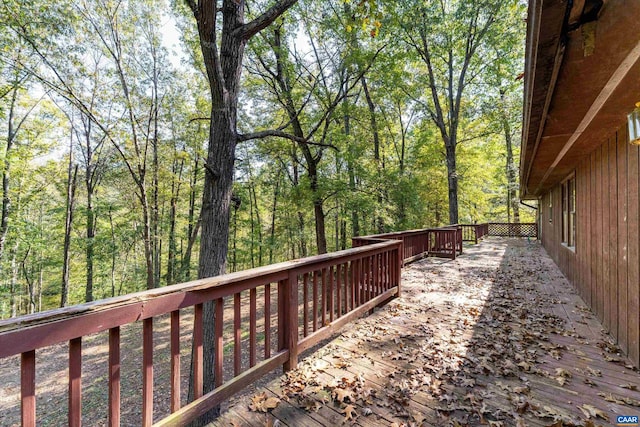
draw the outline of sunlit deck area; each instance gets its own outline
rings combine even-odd
[[[640,415],[640,375],[615,345],[537,241],[489,237],[480,243],[468,247],[454,260],[427,258],[406,266],[402,273],[402,295],[369,315],[345,326],[337,337],[306,352],[295,370],[246,390],[224,404],[222,417],[213,425],[258,425],[319,426],[338,425],[455,426],[478,425],[509,426],[582,426],[615,425],[617,415]]]

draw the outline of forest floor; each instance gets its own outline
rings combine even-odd
[[[223,405],[223,416],[215,425],[304,426],[350,425],[377,426],[447,426],[486,425],[497,426],[580,426],[615,425],[616,415],[640,415],[640,374],[632,367],[537,242],[514,239],[487,238],[480,244],[465,248],[465,253],[454,261],[430,258],[411,264],[403,270],[402,296],[344,328],[340,335],[306,352],[297,369],[282,377],[277,371]],[[39,426],[58,426],[67,424],[67,344],[37,350],[37,417]],[[83,424],[91,426],[107,425],[107,334],[103,333],[83,338]],[[142,338],[140,323],[122,327],[122,426],[140,425],[141,354]],[[155,420],[169,414],[169,321],[160,317],[154,324],[154,396]],[[19,388],[19,356],[0,360],[0,427],[20,425]],[[190,309],[181,311],[182,402],[186,402],[192,316]],[[226,357],[225,378],[233,377],[232,357]]]
[[[539,244],[524,240],[489,238],[480,244],[465,249],[465,254],[454,261],[430,258],[412,264],[403,271],[402,296],[371,315],[360,319],[347,327],[341,335],[303,359],[297,370],[235,397],[215,425],[300,426],[354,425],[371,426],[581,426],[616,425],[617,415],[640,415],[640,375],[618,348]]]

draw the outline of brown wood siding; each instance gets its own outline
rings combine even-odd
[[[639,233],[640,209],[638,193],[640,189],[639,176],[640,153],[638,148],[627,143],[626,127],[622,127],[579,163],[575,168],[576,186],[576,245],[574,250],[562,244],[562,196],[561,185],[556,186],[541,198],[541,214],[542,242],[547,251],[574,286],[581,297],[591,308],[636,366],[640,366],[640,243]],[[553,203],[553,213],[550,219],[548,206],[550,199]]]

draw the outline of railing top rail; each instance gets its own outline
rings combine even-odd
[[[462,224],[454,224],[438,227],[434,227],[394,232],[378,234],[363,236],[357,236],[352,239],[364,240],[377,239],[383,240],[384,239],[389,239],[393,237],[400,237],[408,235],[419,234],[428,232],[432,231],[443,230],[449,230],[454,229]]]
[[[311,271],[331,263],[356,259],[365,254],[377,253],[401,245],[401,241],[393,240],[385,240],[379,243],[280,263],[164,287],[97,301],[43,312],[0,321],[0,358],[23,352],[31,348],[38,348],[152,317],[168,313],[172,311],[236,293],[268,282],[272,283],[286,278],[291,271]],[[6,341],[16,334],[25,334],[43,326],[43,331],[36,336],[31,337],[19,346],[8,346]],[[57,328],[63,322],[68,322],[67,328]]]

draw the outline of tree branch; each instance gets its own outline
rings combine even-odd
[[[254,132],[246,134],[238,134],[238,141],[241,142],[257,139],[261,139],[270,136],[282,138],[290,140],[294,142],[304,144],[335,149],[333,150],[339,151],[337,147],[331,144],[321,143],[311,141],[303,137],[299,137],[281,130],[272,129],[266,130]]]
[[[250,22],[234,30],[235,35],[241,36],[244,40],[248,40],[256,34],[271,24],[276,19],[297,2],[297,0],[280,0],[262,14]]]

